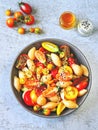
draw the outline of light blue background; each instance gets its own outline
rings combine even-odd
[[[33,15],[35,16],[36,22],[35,27],[39,26],[44,30],[43,34],[39,35],[33,34],[29,34],[21,35],[17,33],[17,28],[11,29],[6,26],[5,22],[7,18],[7,16],[5,16],[5,10],[10,8],[14,11],[19,11],[18,2],[21,2],[17,0],[0,0],[0,130],[51,130],[88,130],[98,130],[98,1],[96,0],[60,0],[24,0],[24,2],[27,2],[31,4],[33,8]],[[91,67],[92,73],[92,87],[89,95],[83,105],[76,111],[72,114],[65,117],[53,119],[46,119],[35,116],[25,110],[24,109],[17,101],[11,89],[10,78],[11,70],[14,60],[20,51],[25,47],[31,43],[35,41],[44,38],[57,38],[65,40],[73,44],[79,48],[84,54],[88,60]],[[62,12],[66,11],[70,11],[74,12],[76,15],[78,20],[80,20],[86,18],[90,19],[93,23],[95,28],[94,31],[93,35],[92,35],[88,37],[81,37],[78,33],[76,29],[70,30],[67,31],[62,29],[59,25],[59,17]],[[28,29],[30,27],[24,26]]]

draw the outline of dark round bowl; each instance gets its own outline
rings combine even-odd
[[[91,87],[92,79],[92,75],[91,71],[90,66],[85,56],[84,55],[77,47],[70,43],[66,41],[58,39],[50,38],[52,39],[44,39],[36,41],[32,43],[22,50],[15,60],[14,64],[13,65],[11,75],[11,84],[13,92],[16,98],[23,107],[27,110],[33,114],[41,117],[52,118],[64,116],[69,114],[75,111],[76,110],[78,109],[66,109],[65,109],[60,116],[57,116],[56,113],[52,113],[51,115],[47,116],[43,115],[41,112],[37,113],[33,111],[32,107],[30,107],[26,105],[25,104],[22,99],[21,95],[22,94],[18,92],[15,88],[13,84],[15,74],[16,75],[17,75],[17,71],[18,72],[15,66],[18,56],[23,53],[27,53],[28,52],[30,48],[34,47],[39,48],[42,42],[44,41],[48,41],[54,43],[58,45],[64,45],[64,44],[69,46],[71,50],[75,55],[80,62],[80,63],[84,65],[88,68],[89,72],[89,83],[87,88],[88,92],[83,96],[77,99],[77,102],[79,106],[78,108],[81,106],[86,99],[89,93]]]

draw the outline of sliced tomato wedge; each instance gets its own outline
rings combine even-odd
[[[29,91],[25,91],[22,96],[24,103],[29,106],[34,106],[35,104],[32,100],[30,96],[31,90],[27,90]]]

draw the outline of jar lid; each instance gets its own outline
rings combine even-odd
[[[78,25],[78,32],[83,36],[88,36],[92,34],[94,28],[92,22],[89,20],[81,20]]]

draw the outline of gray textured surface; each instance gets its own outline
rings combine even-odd
[[[29,0],[25,1],[28,2],[34,7],[34,14],[37,21],[36,25],[34,26],[38,26],[41,27],[44,31],[44,33],[40,35],[29,34],[23,35],[19,35],[16,31],[16,29],[12,29],[8,28],[5,24],[5,21],[7,17],[5,15],[5,10],[10,8],[13,10],[19,10],[18,5],[17,7],[18,0],[0,0],[0,130],[46,130],[44,129],[51,130],[84,130],[98,130],[98,82],[97,84],[98,78],[98,1],[96,0],[80,0],[82,1],[76,0],[61,0],[63,1],[57,0],[31,0],[33,1]],[[10,78],[11,68],[14,61],[14,60],[19,52],[30,43],[37,40],[44,38],[56,38],[63,39],[70,42],[79,48],[84,54],[87,58],[91,66],[93,79],[92,86],[90,93],[83,105],[76,111],[72,114],[65,117],[53,119],[46,119],[35,116],[34,116],[30,113],[24,110],[18,103],[12,92],[10,82]],[[82,37],[77,33],[76,29],[70,30],[68,31],[64,30],[59,26],[58,21],[60,14],[67,10],[71,11],[75,13],[78,19],[87,18],[89,18],[93,23],[95,27],[94,34],[89,37]]]

